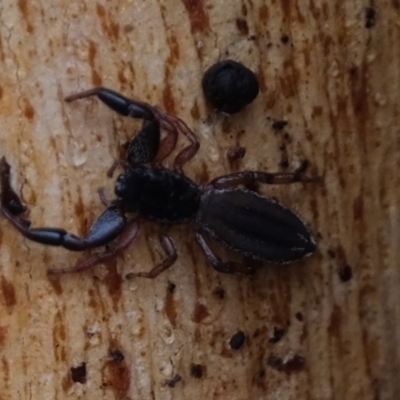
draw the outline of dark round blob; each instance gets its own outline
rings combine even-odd
[[[231,114],[238,112],[251,102],[257,97],[259,90],[259,85],[256,75],[242,64],[231,60],[227,60],[215,64],[208,69],[205,73],[202,82],[203,91],[207,102],[219,111]]]
[[[70,367],[71,377],[73,381],[74,382],[78,382],[82,384],[85,384],[87,380],[87,375],[86,364],[84,361],[80,366],[73,368],[75,367]]]
[[[245,341],[245,336],[244,332],[243,332],[239,330],[239,331],[232,336],[229,343],[231,347],[231,348],[236,350],[242,347]]]
[[[352,274],[352,269],[349,265],[345,265],[339,269],[339,276],[342,282],[346,282],[352,279],[353,273]]]
[[[198,364],[191,364],[191,375],[196,378],[201,379],[203,376],[204,372],[204,368],[202,365]]]

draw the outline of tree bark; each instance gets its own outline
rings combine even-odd
[[[63,100],[66,95],[101,85],[158,106],[181,118],[197,133],[201,146],[194,160],[184,167],[186,175],[201,184],[229,172],[243,170],[292,171],[306,159],[311,164],[306,174],[323,178],[320,182],[259,188],[264,195],[275,197],[303,217],[318,240],[318,249],[312,257],[288,266],[262,265],[255,277],[221,274],[211,268],[197,244],[190,224],[169,229],[178,249],[178,261],[155,280],[139,279],[129,282],[123,277],[130,272],[148,270],[164,257],[158,241],[159,225],[143,222],[140,236],[122,256],[85,272],[48,277],[48,268],[74,265],[81,255],[60,248],[48,247],[26,240],[2,217],[0,221],[0,399],[228,399],[232,400],[279,399],[400,399],[400,173],[400,45],[400,2],[395,0],[372,3],[364,1],[179,1],[51,1],[3,0],[0,4],[0,152],[12,165],[12,185],[28,205],[33,226],[56,226],[84,235],[103,208],[96,189],[104,186],[108,197],[112,198],[114,180],[106,177],[107,168],[124,153],[123,146],[134,135],[141,123],[118,116],[94,98],[67,104]],[[238,60],[256,72],[262,89],[255,102],[233,116],[222,115],[206,105],[200,88],[203,72],[214,63],[226,59]],[[246,148],[245,158],[230,163],[226,154],[233,145]],[[235,351],[229,341],[240,330],[246,335],[244,345]],[[223,259],[233,259],[232,253],[216,246]],[[281,131],[273,128],[274,121],[288,121]],[[187,144],[181,137],[177,147]]]

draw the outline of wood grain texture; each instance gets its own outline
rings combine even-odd
[[[142,225],[142,234],[122,257],[86,272],[49,279],[45,271],[50,267],[72,265],[80,256],[59,248],[48,248],[23,239],[3,217],[0,221],[0,399],[228,399],[232,400],[281,399],[353,399],[390,400],[400,398],[400,175],[400,45],[400,4],[398,0],[375,2],[356,0],[207,1],[193,0],[51,1],[0,1],[0,155],[5,155],[13,168],[13,183],[31,209],[30,218],[35,226],[59,226],[83,235],[103,208],[95,190],[102,185],[111,197],[113,182],[104,174],[140,124],[117,116],[94,98],[67,104],[62,99],[71,93],[101,85],[160,106],[185,120],[199,136],[202,149],[184,171],[199,183],[231,171],[248,169],[283,170],[286,155],[291,171],[305,158],[310,162],[309,174],[323,177],[323,183],[262,188],[263,193],[274,196],[303,216],[318,239],[318,251],[313,257],[289,267],[265,266],[252,278],[220,274],[208,266],[189,225],[170,229],[179,251],[177,263],[155,280],[124,281],[124,276],[131,271],[146,270],[162,258],[155,224]],[[231,117],[221,115],[205,106],[200,83],[204,70],[217,61],[229,58],[241,61],[257,73],[262,92],[251,106]],[[229,147],[238,145],[246,147],[245,159],[230,164],[226,156]],[[232,350],[228,340],[240,329],[247,337],[242,349]],[[86,383],[73,382],[71,369],[86,364]],[[273,130],[272,124],[279,119],[289,121],[282,131]],[[166,382],[177,374],[182,378],[172,389]]]

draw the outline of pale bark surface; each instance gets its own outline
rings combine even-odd
[[[234,1],[167,0],[161,1],[56,1],[1,0],[0,9],[0,156],[5,155],[13,168],[13,184],[29,206],[34,226],[58,226],[83,235],[103,208],[96,191],[102,185],[112,197],[113,181],[105,176],[106,169],[122,154],[122,145],[133,136],[140,123],[119,117],[94,98],[67,104],[62,100],[68,94],[100,85],[160,106],[183,119],[199,136],[202,148],[184,172],[199,183],[237,169],[282,170],[282,143],[286,145],[290,171],[306,158],[310,163],[309,175],[322,177],[324,182],[260,188],[262,192],[279,199],[303,217],[319,240],[315,256],[288,267],[265,266],[252,278],[217,273],[208,265],[195,240],[191,226],[174,227],[170,232],[177,244],[179,257],[175,265],[155,280],[124,281],[126,273],[148,269],[163,257],[157,238],[158,226],[144,223],[140,236],[122,257],[82,273],[49,278],[46,273],[49,267],[73,265],[80,255],[27,241],[2,217],[0,221],[0,399],[228,399],[232,400],[281,399],[400,399],[400,104],[400,4],[398,0],[375,2],[375,19],[369,1]],[[209,109],[204,103],[200,82],[205,69],[218,60],[229,58],[241,61],[257,73],[262,91],[254,103],[238,114],[227,118]],[[244,159],[232,165],[226,158],[228,148],[239,144],[247,149]],[[232,351],[228,340],[240,329],[247,335],[243,348]],[[87,378],[84,384],[71,380],[71,369],[86,363]],[[289,121],[283,131],[274,131],[271,124],[277,120]],[[172,388],[165,383],[177,374],[183,379]],[[124,361],[110,359],[110,351],[119,349]],[[273,340],[276,330],[284,330],[281,340]],[[223,257],[233,257],[222,249]]]

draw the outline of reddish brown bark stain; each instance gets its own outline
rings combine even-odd
[[[121,84],[126,84],[127,82],[127,80],[123,74],[121,70],[119,70],[118,73],[118,80],[119,80]]]
[[[168,39],[168,42],[170,51],[170,55],[168,61],[171,66],[176,66],[180,58],[179,43],[175,35],[171,35]]]
[[[208,316],[210,315],[208,309],[203,304],[197,303],[196,304],[193,317],[193,321],[197,323],[199,323],[203,320]]]
[[[190,111],[191,115],[194,120],[199,120],[201,116],[199,108],[197,102],[195,102],[195,103],[191,109]]]
[[[210,176],[209,172],[205,163],[202,163],[201,168],[201,169],[199,168],[196,175],[196,182],[200,183],[198,184],[203,184],[209,182],[210,180]]]
[[[97,52],[96,44],[91,40],[89,42],[89,63],[91,67],[92,73],[92,82],[94,86],[101,86],[102,82],[101,77],[100,77],[95,69],[95,59]]]
[[[60,312],[58,312],[55,317],[54,323],[53,334],[54,352],[55,360],[65,362],[67,357],[66,356],[66,350],[64,345],[63,345],[66,339],[66,334],[62,316]]]
[[[233,357],[233,353],[231,349],[228,349],[228,348],[224,346],[221,350],[220,352],[220,356],[226,358],[231,358]]]
[[[164,107],[166,111],[172,114],[176,114],[176,108],[175,103],[170,84],[169,85],[170,79],[171,71],[177,64],[179,60],[180,56],[179,44],[177,39],[174,35],[170,35],[167,39],[170,52],[165,70],[165,86],[163,91],[163,95]]]
[[[3,42],[1,34],[0,36],[0,57],[3,62],[5,58],[5,56],[3,46]]]
[[[241,35],[246,36],[249,34],[249,28],[247,22],[244,18],[238,18],[236,21],[236,25]]]
[[[4,389],[3,390],[9,387],[10,372],[9,365],[9,364],[6,358],[4,356],[2,359],[2,372],[4,377],[3,380],[2,385]]]
[[[88,291],[89,299],[89,303],[88,303],[91,308],[95,309],[100,306],[98,304],[98,303],[96,299],[96,295],[94,290],[93,289],[89,289]]]
[[[130,380],[130,373],[128,368],[124,362],[124,365],[119,365],[109,364],[108,369],[109,378],[107,383],[111,386],[115,393],[117,399],[121,399],[122,400],[127,398],[129,387],[131,383]]]
[[[341,309],[336,305],[335,305],[333,310],[331,314],[330,321],[328,328],[328,334],[338,339],[340,337],[341,331],[341,327],[343,319],[343,317]]]
[[[327,35],[322,32],[320,32],[316,38],[315,36],[315,40],[317,40],[321,43],[323,50],[325,56],[329,55],[331,49],[335,44],[334,40],[333,39],[330,35]]]
[[[273,289],[265,290],[265,288],[261,287],[262,283],[257,281],[257,283],[260,287],[258,290],[258,294],[259,298],[265,297],[265,300],[269,302],[274,313],[271,319],[271,322],[277,325],[282,327],[287,328],[287,324],[290,319],[290,310],[291,294],[290,285],[288,280],[284,272],[278,272],[273,282]]]
[[[254,370],[252,378],[252,385],[253,387],[257,386],[262,392],[263,394],[268,392],[268,381],[266,378],[266,370],[263,364],[264,364],[264,360],[263,358],[259,356],[257,361],[256,359],[254,362]]]
[[[91,67],[92,67],[94,66],[94,62],[97,52],[96,46],[94,42],[93,41],[89,41],[89,62]]]
[[[176,114],[175,109],[175,102],[172,93],[171,88],[168,83],[168,80],[167,83],[163,91],[163,98],[164,108],[168,113],[172,114]]]
[[[71,378],[71,375],[69,371],[68,372],[64,377],[62,380],[62,388],[65,394],[66,393],[67,393],[73,385],[74,383]]]
[[[27,98],[23,98],[22,103],[23,101],[23,105],[24,113],[25,117],[29,120],[33,120],[33,119],[35,115],[35,111],[29,100]]]
[[[1,287],[6,306],[11,307],[17,304],[16,294],[14,285],[10,282],[3,276],[2,275],[1,282]]]
[[[281,3],[281,7],[282,5],[284,19],[288,18],[289,19],[290,19],[291,7],[292,0],[282,0]]]
[[[267,93],[265,97],[265,105],[266,109],[270,109],[275,105],[277,98],[276,93]],[[264,80],[260,81],[259,79],[260,84],[262,81],[262,85],[260,85],[260,87],[261,91],[265,92],[266,90],[266,86]]]
[[[319,8],[317,7],[316,6],[313,0],[310,0],[310,7],[309,7],[311,12],[315,20],[319,19],[321,12]]]
[[[297,91],[299,76],[299,72],[294,66],[292,60],[286,60],[283,65],[284,75],[280,79],[281,86],[282,92],[286,98],[292,97],[292,96],[296,95]]]
[[[323,108],[320,106],[315,106],[314,108],[313,106],[312,117],[314,120],[317,117],[321,116],[323,113]]]
[[[97,72],[96,70],[92,70],[92,79],[93,85],[97,87],[102,85],[102,80],[100,76]]]
[[[87,226],[88,222],[87,219],[85,215],[85,208],[80,195],[79,196],[77,200],[77,201],[74,205],[74,211],[78,219],[79,225],[79,232],[82,236],[83,235],[87,232]]]
[[[0,87],[0,101],[3,97],[4,91],[1,85]]]
[[[103,6],[97,3],[96,8],[97,13],[100,18],[104,18],[105,14],[105,10]]]
[[[3,346],[7,337],[8,329],[8,327],[3,325],[0,325],[0,349]]]
[[[120,299],[122,295],[122,279],[121,275],[117,271],[117,259],[113,259],[107,262],[108,269],[108,273],[104,279],[103,282],[107,287],[109,294],[113,301],[113,308],[116,313],[118,310],[118,304]]]
[[[104,365],[102,369],[103,380],[103,384],[110,387],[113,390],[115,398],[119,400],[123,400],[127,399],[129,389],[131,380],[130,379],[131,374],[127,363],[123,357],[121,358],[112,358],[107,362]],[[118,349],[121,347],[116,343],[112,343],[110,346],[111,349]]]
[[[268,7],[264,4],[260,7],[259,11],[259,15],[260,21],[264,23],[265,24],[267,24],[269,19],[269,12]]]
[[[56,276],[53,276],[49,275],[49,281],[53,288],[55,293],[59,296],[63,293],[62,287],[61,285],[60,278]]]
[[[353,204],[353,211],[354,219],[357,220],[361,220],[363,217],[364,211],[363,200],[362,196],[358,196],[358,197],[354,199]]]
[[[192,33],[203,32],[209,29],[209,19],[207,14],[203,7],[203,2],[200,0],[182,0],[188,12],[191,24]]]
[[[129,83],[132,81],[130,80],[135,81],[135,71],[133,66],[131,62],[127,62],[129,63],[122,63],[123,67],[122,69],[118,71],[118,78],[122,85],[123,84]],[[130,77],[128,81],[127,77],[123,74],[123,69],[125,68],[128,68],[130,72]]]
[[[18,6],[23,17],[27,25],[27,30],[30,34],[31,33],[35,30],[29,21],[28,14],[29,16],[29,14],[27,6],[27,0],[18,0]]]
[[[120,27],[119,24],[112,21],[109,24],[108,33],[109,31],[109,36],[114,37],[117,41],[119,38]]]
[[[97,15],[100,17],[102,25],[103,30],[106,34],[106,35],[112,39],[114,39],[118,40],[119,38],[120,26],[116,23],[110,20],[110,18],[107,19],[105,8],[102,5],[98,4],[96,6]]]
[[[299,2],[296,2],[295,4],[297,15],[296,14],[297,20],[297,21],[304,24],[306,21],[305,17],[304,16],[301,12],[299,6]]]

